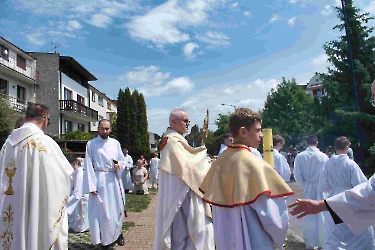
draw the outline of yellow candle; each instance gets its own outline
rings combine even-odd
[[[263,139],[263,144],[264,160],[274,167],[274,163],[273,148],[273,142],[272,129],[268,128],[267,129],[263,129],[262,132],[264,136]]]

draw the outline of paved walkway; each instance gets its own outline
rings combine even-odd
[[[156,217],[157,199],[157,194],[152,199],[147,209],[140,213],[129,212],[127,213],[128,217],[124,221],[132,221],[135,223],[134,227],[130,228],[128,232],[124,235],[125,241],[125,246],[120,247],[119,245],[114,248],[117,250],[152,250],[154,242],[154,234]]]

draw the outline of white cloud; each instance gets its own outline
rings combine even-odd
[[[44,41],[43,33],[39,31],[40,32],[35,32],[28,34],[25,36],[28,42],[32,44],[33,45],[37,46],[41,46],[45,44],[45,39]]]
[[[140,85],[137,88],[145,97],[158,96],[169,94],[183,94],[189,92],[194,89],[194,84],[189,77],[184,76],[180,77],[171,77],[170,72],[160,72],[160,67],[151,65],[147,67],[143,66],[137,67],[130,71],[119,77],[119,80],[125,80],[130,84]]]
[[[373,13],[375,12],[375,1],[371,1],[369,5],[364,8],[364,12],[368,12]]]
[[[314,72],[319,72],[323,73],[327,71],[327,67],[332,65],[328,62],[328,56],[324,53],[321,54],[312,59],[311,63],[308,65],[311,66],[313,68]]]
[[[155,87],[148,86],[144,86],[138,89],[145,97],[160,96],[170,94],[184,94],[189,92],[193,90],[195,85],[194,84],[189,77],[183,76],[185,77],[181,77],[175,78],[169,81],[166,85],[162,86],[153,86]]]
[[[289,27],[293,27],[295,23],[296,19],[296,17],[293,17],[289,19],[288,18],[287,23]]]
[[[245,11],[244,14],[244,16],[249,17],[251,16],[251,12],[249,11]]]
[[[159,133],[160,136],[164,133],[166,129],[169,125],[169,116],[172,109],[158,108],[147,108],[147,114],[148,124],[153,125],[148,127],[150,132]]]
[[[77,30],[82,28],[82,26],[78,21],[74,20],[69,20],[68,23],[68,28]]]
[[[186,1],[170,0],[152,9],[144,15],[135,16],[129,23],[124,26],[128,28],[130,36],[134,39],[147,42],[150,42],[160,49],[165,45],[185,42],[189,41],[191,36],[188,31],[195,33],[188,28],[203,26],[208,23],[209,11],[214,10],[220,1],[206,0],[190,0]]]
[[[215,31],[208,31],[203,35],[196,35],[196,39],[200,41],[208,44],[210,48],[223,47],[229,46],[230,44],[231,43],[227,40],[231,39],[223,33]]]
[[[281,20],[281,17],[277,16],[279,15],[273,14],[270,20],[269,19],[269,23],[273,23],[277,21]]]
[[[331,15],[333,11],[333,7],[329,5],[325,5],[323,11],[322,9],[321,13],[323,16],[327,16]]]
[[[106,15],[101,13],[99,14],[94,14],[91,19],[91,20],[88,21],[88,23],[94,26],[101,28],[106,28],[111,22],[112,24],[112,19]]]
[[[232,8],[236,8],[238,6],[238,2],[236,2],[232,4],[231,5]]]
[[[183,48],[183,50],[185,57],[189,60],[193,59],[195,56],[193,53],[193,50],[197,48],[199,48],[198,44],[194,43],[187,43]]]

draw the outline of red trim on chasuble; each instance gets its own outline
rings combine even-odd
[[[294,195],[294,192],[292,192],[284,194],[273,195],[269,194],[272,192],[270,190],[266,190],[257,195],[257,197],[253,200],[247,202],[232,204],[234,205],[227,205],[219,204],[209,201],[204,198],[202,198],[203,201],[210,204],[220,207],[222,207],[233,208],[238,206],[242,206],[254,203],[259,197],[263,195],[269,193],[268,198],[277,198],[286,196],[290,195]]]
[[[235,145],[237,146],[229,145],[226,147],[233,149],[247,149],[250,153],[251,151],[252,150],[248,147],[244,145],[237,145],[239,146]]]
[[[162,151],[167,144],[168,140],[168,137],[163,137],[162,140],[162,145],[160,151]]]

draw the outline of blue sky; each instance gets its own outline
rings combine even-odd
[[[148,113],[149,131],[162,134],[168,125],[168,117],[171,110],[177,107],[186,109],[192,122],[202,126],[205,110],[209,108],[211,124],[219,113],[233,112],[233,108],[222,103],[259,110],[264,106],[265,99],[271,88],[275,88],[284,75],[287,79],[295,78],[299,84],[306,84],[315,72],[325,72],[328,63],[322,47],[324,43],[337,38],[341,34],[331,28],[339,22],[332,7],[341,3],[337,0],[270,0],[262,1],[222,0],[171,0],[167,1],[135,0],[74,0],[2,0],[6,2],[0,12],[0,35],[26,51],[52,52],[52,42],[61,46],[56,49],[61,54],[73,57],[99,79],[91,84],[112,98],[116,98],[120,88],[137,89],[145,95]],[[375,15],[375,1],[365,0],[358,0],[353,3],[362,10]],[[211,128],[216,129],[212,123]]]

